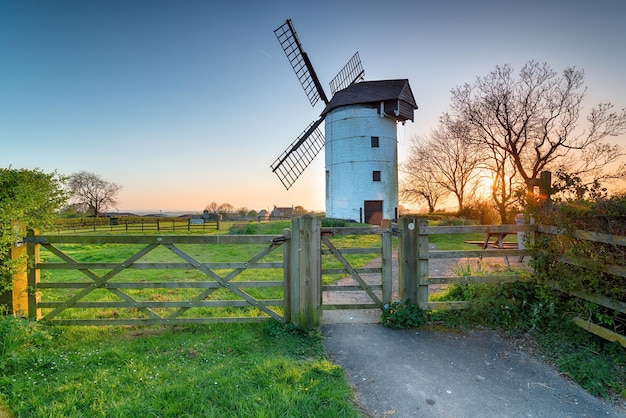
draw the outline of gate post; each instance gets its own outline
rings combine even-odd
[[[381,275],[382,287],[382,304],[389,304],[392,300],[392,279],[393,275],[392,258],[392,231],[391,220],[382,220],[382,227],[388,230],[381,234],[382,257],[382,271]]]
[[[309,329],[317,327],[320,323],[322,308],[321,275],[321,234],[320,223],[318,219],[309,215],[306,215],[292,219],[291,246],[289,257],[289,285],[290,297],[289,304],[291,311],[290,320],[303,329]]]
[[[34,229],[28,229],[27,234],[28,239],[27,244],[28,265],[27,276],[27,282],[28,286],[26,290],[28,303],[28,316],[30,319],[37,320],[41,318],[41,309],[36,307],[39,300],[37,292],[37,286],[40,280],[40,271],[37,267],[37,265],[40,261],[40,243],[35,242],[35,238],[38,234],[38,230]]]
[[[399,269],[398,282],[399,294],[401,301],[409,301],[423,308],[428,300],[428,285],[424,284],[428,275],[428,234],[420,233],[427,225],[427,219],[419,217],[400,217],[399,222],[401,233],[399,237]]]
[[[283,235],[286,239],[283,245],[283,298],[284,302],[283,311],[283,323],[290,323],[292,311],[291,302],[291,282],[292,284],[291,275],[291,249],[292,243],[291,238],[292,234],[290,228],[285,228],[283,231]]]
[[[13,242],[9,251],[9,259],[7,262],[9,268],[13,269],[13,275],[6,289],[3,289],[0,295],[0,305],[6,305],[7,313],[17,316],[26,316],[28,310],[27,289],[27,279],[26,268],[27,264],[26,253],[26,248],[20,237],[20,241]],[[20,222],[13,222],[12,227],[13,235],[21,237],[25,236],[25,225]]]

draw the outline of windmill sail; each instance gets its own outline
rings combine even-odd
[[[324,119],[325,115],[311,124],[281,155],[271,166],[272,170],[279,178],[287,190],[291,187],[321,150],[325,142],[324,136],[319,129],[319,126]],[[301,84],[312,106],[313,106],[321,99],[327,106],[329,102],[310,61],[307,55],[304,51],[291,22],[288,18],[285,23],[273,31],[278,40]],[[336,91],[343,89],[363,78],[364,73],[359,56],[357,52],[349,61],[331,83],[331,90]]]
[[[364,78],[364,71],[357,51],[348,62],[330,83],[331,95],[333,95],[337,92]]]
[[[324,136],[318,128],[324,118],[320,118],[312,123],[307,128],[281,155],[271,166],[272,170],[279,178],[287,190],[288,190],[313,160],[324,146]]]
[[[289,18],[285,23],[275,30],[274,32],[291,65],[299,80],[312,106],[314,106],[320,99],[326,104],[328,104],[328,100],[319,80],[307,55],[304,51],[300,43],[296,33]]]

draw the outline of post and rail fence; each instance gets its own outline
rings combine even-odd
[[[154,231],[158,232],[195,231],[220,230],[221,223],[219,216],[213,217],[209,219],[199,218],[144,217],[140,216],[121,216],[117,217],[102,217],[80,218],[71,218],[63,219],[56,223],[55,228],[59,233],[71,233],[122,232],[145,232]]]
[[[537,255],[536,249],[501,245],[506,234],[523,234],[528,243],[532,243],[536,236],[561,234],[557,228],[541,225],[429,226],[425,217],[406,216],[399,219],[398,226],[346,228],[322,228],[319,219],[307,215],[292,219],[291,229],[286,229],[281,236],[260,235],[41,235],[31,230],[21,243],[16,244],[11,253],[16,260],[27,254],[29,267],[18,271],[14,278],[13,289],[0,299],[4,305],[9,299],[13,313],[61,324],[111,324],[204,323],[266,320],[270,318],[308,328],[319,326],[323,309],[354,309],[381,308],[391,300],[392,252],[392,237],[397,236],[398,262],[397,266],[398,298],[403,301],[408,299],[425,310],[463,309],[471,302],[463,301],[432,302],[429,298],[429,287],[435,285],[482,283],[508,283],[529,278],[514,273],[464,276],[449,275],[435,276],[429,274],[429,260],[441,259],[489,258],[532,257]],[[123,246],[136,247],[117,263],[76,260],[62,248],[82,245]],[[429,236],[433,234],[461,234],[480,233],[486,236],[485,245],[475,250],[451,251],[429,249]],[[210,259],[210,251],[190,249],[209,245],[258,245],[258,250],[241,262],[218,262]],[[323,306],[322,290],[361,290],[369,296],[371,303],[342,306]],[[93,309],[101,313],[103,309],[131,309],[141,314],[138,318],[97,318],[84,320],[70,316],[60,320],[61,313],[75,308]],[[380,235],[381,244],[375,248],[347,249],[337,248],[328,237],[350,235]],[[209,307],[249,308],[257,311],[257,315],[242,317],[191,317],[188,312]],[[183,275],[175,280],[154,282],[148,279],[121,278],[124,271],[153,270],[183,270]],[[592,302],[621,314],[626,314],[626,303],[599,295],[559,289],[575,297]],[[575,323],[593,333],[626,346],[626,337],[582,318],[574,318]],[[149,301],[138,296],[146,289],[160,288],[164,294],[181,289],[199,289],[185,300],[163,300],[152,293]],[[574,233],[578,239],[626,247],[626,237],[579,231]],[[52,282],[41,279],[41,271],[50,271],[73,270],[81,273],[84,281]],[[369,254],[382,259],[381,267],[376,269],[352,265],[347,256],[354,253]],[[356,284],[341,289],[333,285],[322,285],[322,275],[341,274],[353,277]],[[275,269],[281,278],[257,282],[248,278],[244,272],[256,269]],[[178,261],[153,261],[146,255],[157,248],[178,257]],[[621,278],[626,277],[626,268],[622,265],[606,265],[603,271]],[[46,300],[45,293],[62,289],[72,294],[63,300]],[[371,285],[362,279],[363,272],[380,274],[379,284]],[[260,287],[274,287],[274,297],[266,298],[254,292]],[[330,256],[341,266],[329,268],[322,259]],[[581,261],[561,257],[558,262],[583,266]],[[193,271],[201,277],[187,281],[184,276]],[[490,236],[498,236],[497,245],[486,245]],[[97,292],[102,292],[114,300],[94,298]],[[54,262],[41,259],[41,248],[46,249],[46,258],[55,258]],[[217,299],[220,289],[227,294]]]

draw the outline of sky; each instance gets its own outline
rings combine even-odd
[[[199,211],[212,202],[257,210],[300,205],[309,210],[324,210],[324,160],[322,151],[288,192],[269,166],[324,108],[310,105],[273,32],[289,18],[328,95],[328,83],[357,50],[368,80],[407,78],[419,107],[414,120],[398,127],[399,162],[405,161],[411,139],[436,129],[439,116],[450,108],[451,89],[489,73],[498,65],[510,64],[516,70],[530,60],[547,63],[559,73],[571,65],[585,71],[586,107],[610,101],[619,109],[626,107],[626,2],[612,0],[440,1],[398,0],[391,2],[363,0],[275,1],[174,1],[147,0],[69,1],[0,0],[0,167],[29,168],[68,175],[84,170],[121,185],[118,211]],[[626,147],[626,137],[612,138],[613,142]]]

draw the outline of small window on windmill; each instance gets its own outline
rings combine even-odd
[[[380,182],[381,180],[381,171],[372,171],[373,175],[372,177],[374,182]]]
[[[379,137],[377,136],[372,136],[371,139],[371,147],[374,148],[378,148],[379,146]]]

